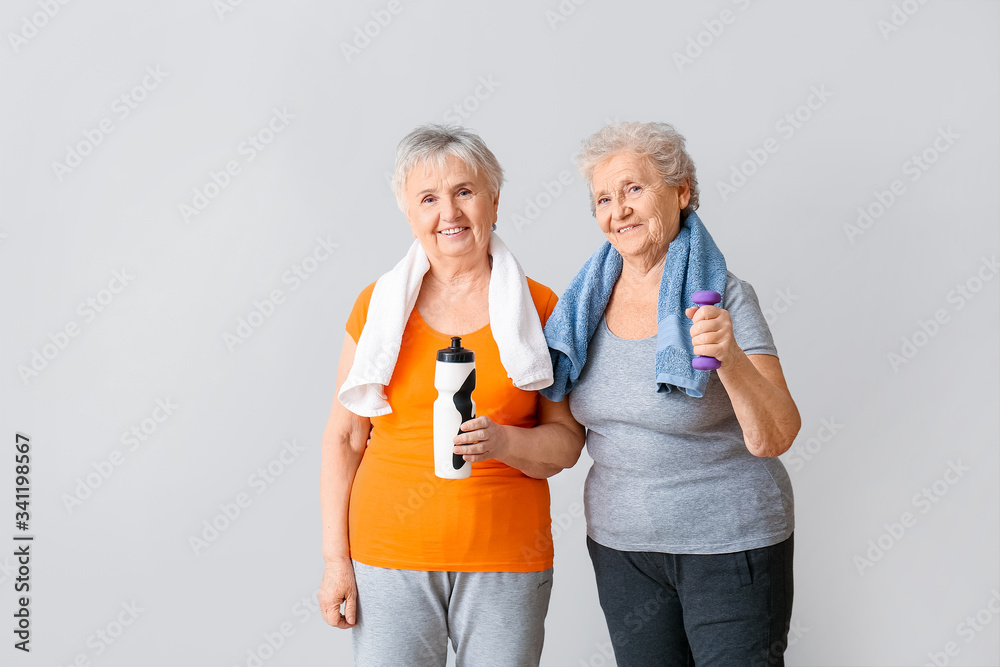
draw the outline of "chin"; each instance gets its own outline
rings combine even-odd
[[[641,253],[648,244],[648,240],[645,234],[638,234],[632,232],[624,238],[615,236],[611,241],[613,246],[622,255]]]
[[[462,257],[481,253],[485,255],[485,250],[472,240],[472,242],[448,245],[449,244],[440,244],[437,246],[438,250],[442,255],[452,257]]]

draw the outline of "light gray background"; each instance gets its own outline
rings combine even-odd
[[[398,140],[417,123],[456,119],[455,104],[495,151],[509,176],[501,198],[499,231],[531,275],[559,292],[602,239],[571,161],[580,140],[610,120],[668,120],[686,135],[702,181],[701,215],[737,275],[753,283],[770,319],[786,375],[803,417],[802,433],[786,458],[797,499],[796,594],[789,665],[852,665],[999,664],[998,567],[998,282],[995,271],[980,266],[998,253],[998,2],[979,0],[900,1],[897,30],[883,35],[895,5],[878,1],[613,2],[609,0],[484,3],[400,0],[398,13],[349,61],[342,50],[389,2],[245,1],[224,14],[208,0],[68,2],[21,45],[10,42],[42,10],[38,0],[10,0],[3,7],[0,232],[2,437],[0,539],[12,546],[14,432],[32,436],[32,655],[13,650],[13,546],[0,547],[0,663],[65,666],[81,654],[94,665],[254,665],[249,655],[283,626],[294,631],[263,665],[309,666],[349,663],[350,634],[329,628],[307,605],[320,582],[319,450],[347,314],[358,291],[395,263],[412,240],[385,181]],[[557,530],[555,579],[543,665],[613,665],[578,514],[587,456],[551,481],[552,511],[567,527]],[[178,209],[231,159],[242,169],[204,211],[186,223]],[[253,502],[197,556],[188,542],[242,492]],[[724,198],[718,185],[771,136],[781,146],[737,191]],[[115,128],[61,182],[52,168],[105,117]],[[224,339],[275,288],[286,300],[232,352]],[[275,107],[295,117],[252,162],[238,148],[248,135],[266,127]],[[116,449],[125,461],[72,512],[63,500]],[[880,218],[851,240],[845,230],[897,178],[906,188]],[[313,251],[320,236],[339,246],[295,291],[281,276]],[[23,380],[19,370],[71,321],[81,328],[36,376]],[[959,136],[914,183],[903,165],[948,129]],[[133,452],[120,438],[168,398],[178,406]],[[95,298],[121,269],[135,277],[89,323],[77,304]],[[124,119],[114,101],[142,83],[147,66],[168,73]],[[775,125],[806,102],[813,87],[832,93],[790,137]],[[140,615],[109,647],[95,636],[134,600]],[[708,44],[692,63],[675,64],[691,39]],[[920,344],[911,360],[892,367],[905,338]],[[733,21],[714,37],[706,28],[724,9]],[[927,337],[920,327],[940,310],[948,320]],[[282,473],[264,486],[251,475],[269,465]],[[274,464],[291,439],[305,451]],[[956,284],[979,290],[959,308]],[[981,630],[960,625],[980,612]],[[967,471],[945,482],[950,463]]]

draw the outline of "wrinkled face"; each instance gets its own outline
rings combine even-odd
[[[618,153],[598,164],[594,171],[591,183],[595,205],[595,213],[599,226],[614,247],[623,257],[654,256],[666,251],[669,244],[677,235],[680,225],[680,212],[689,202],[689,188],[687,182],[682,188],[665,184],[649,158],[628,153]]]
[[[475,256],[479,252],[485,260],[489,248],[492,224],[496,222],[499,195],[492,192],[485,175],[474,170],[457,157],[449,156],[441,167],[431,161],[418,164],[407,175],[404,191],[406,215],[414,236],[421,244],[431,262],[447,257]]]

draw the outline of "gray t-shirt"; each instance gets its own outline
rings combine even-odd
[[[773,545],[789,537],[793,530],[793,496],[788,474],[779,459],[756,457],[747,450],[740,426],[727,393],[716,372],[712,372],[704,397],[694,398],[679,390],[657,393],[654,368],[657,337],[638,340],[621,339],[610,332],[603,318],[588,347],[588,360],[569,399],[573,416],[588,429],[587,446],[594,463],[588,475],[584,495],[589,536],[598,543],[618,550],[695,554],[726,553]],[[746,354],[778,355],[752,286],[728,272],[723,307],[730,313],[736,342]]]

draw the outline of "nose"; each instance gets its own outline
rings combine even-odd
[[[624,197],[618,196],[615,201],[612,211],[612,215],[615,220],[621,220],[628,217],[632,211],[631,207],[625,201]]]
[[[462,216],[462,210],[452,198],[446,198],[442,201],[441,214],[442,220],[450,222],[457,220]]]

